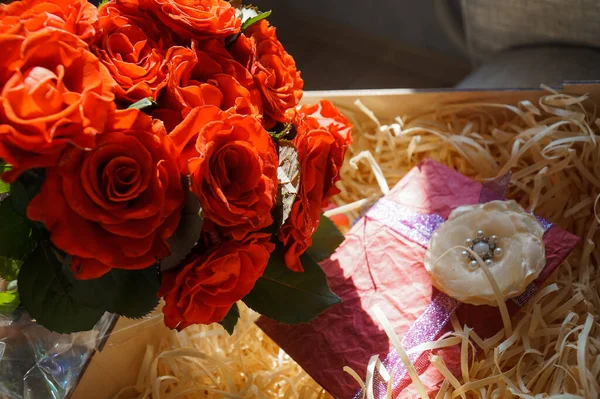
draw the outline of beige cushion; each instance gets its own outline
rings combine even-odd
[[[551,46],[547,47],[534,47],[503,51],[487,58],[479,67],[455,87],[462,89],[519,88],[539,88],[541,83],[557,87],[566,81],[587,81],[600,79],[600,51],[588,48],[561,46],[563,47]]]
[[[467,47],[472,57],[480,60],[492,53],[519,46],[544,43],[578,45],[600,47],[600,1],[596,0],[462,0],[462,8],[467,41]]]

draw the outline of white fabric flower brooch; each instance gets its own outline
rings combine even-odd
[[[494,201],[480,204],[457,207],[450,215],[448,219],[434,232],[425,257],[425,268],[431,275],[433,285],[441,291],[461,302],[477,305],[486,305],[497,306],[496,295],[484,268],[490,272],[505,300],[520,295],[530,283],[538,277],[546,262],[543,238],[544,228],[532,214],[528,213],[515,201]]]

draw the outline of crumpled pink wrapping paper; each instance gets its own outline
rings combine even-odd
[[[353,227],[342,244],[331,258],[320,264],[327,275],[331,289],[344,300],[308,324],[298,325],[284,325],[263,317],[259,319],[258,325],[293,358],[322,386],[336,398],[353,398],[359,389],[358,384],[342,370],[344,366],[352,367],[364,380],[368,358],[377,353],[382,361],[393,347],[373,316],[373,308],[376,304],[382,309],[399,335],[403,334],[430,303],[435,290],[423,265],[426,248],[414,242],[379,222],[363,217]],[[425,160],[406,175],[385,197],[412,211],[426,214],[437,213],[446,219],[452,210],[461,205],[478,203],[482,186],[457,172],[431,160]],[[557,268],[578,243],[577,237],[553,225],[544,236],[547,259],[546,267],[537,282],[541,283]],[[462,304],[457,312],[460,322],[473,328],[482,338],[491,337],[503,327],[497,308]],[[429,393],[436,393],[444,378],[426,361],[419,371]],[[436,352],[445,360],[448,367],[458,374],[460,361],[458,348],[449,348]],[[401,383],[403,390],[399,397],[415,397],[416,393],[407,376]],[[515,313],[519,309],[512,301],[507,301],[509,311]],[[448,325],[442,334],[452,328]]]

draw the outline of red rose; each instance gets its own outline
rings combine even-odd
[[[10,4],[0,4],[0,33],[6,33],[24,35],[38,31],[47,27],[53,27],[74,34],[87,43],[92,41],[96,32],[97,8],[86,0],[23,0],[15,1]]]
[[[163,24],[167,28],[162,30],[170,30],[183,39],[191,39],[201,37],[225,37],[237,33],[241,24],[240,19],[236,17],[236,11],[227,1],[221,0],[116,0],[120,3],[136,3],[140,10],[147,12]]]
[[[249,69],[261,94],[265,117],[265,127],[270,128],[277,122],[285,123],[289,121],[286,117],[286,111],[296,106],[299,102],[302,96],[303,81],[292,56],[287,53],[277,38],[275,28],[270,26],[265,19],[252,26],[236,40],[231,49],[232,55]]]
[[[186,174],[185,160],[189,159],[188,165],[192,191],[200,201],[205,217],[219,226],[222,233],[241,239],[248,233],[260,230],[271,225],[273,221],[271,211],[274,205],[278,182],[277,172],[278,159],[274,143],[269,135],[255,119],[249,116],[232,115],[210,106],[193,109],[184,122],[171,132],[170,136],[180,154],[180,166]]]
[[[96,147],[89,152],[72,146],[65,150],[57,166],[46,169],[46,178],[39,195],[32,200],[28,208],[28,217],[32,220],[42,221],[50,232],[50,238],[54,245],[72,256],[72,268],[77,278],[86,279],[99,277],[114,268],[127,269],[142,269],[169,255],[170,250],[166,241],[173,233],[177,227],[184,198],[184,193],[173,147],[161,123],[153,123],[150,117],[135,109],[116,111],[108,120],[106,132],[99,137]]]
[[[286,264],[292,271],[303,271],[299,258],[312,243],[312,236],[318,226],[322,208],[326,206],[329,199],[340,191],[334,185],[340,178],[340,169],[343,163],[346,149],[351,141],[351,126],[345,117],[328,101],[321,101],[318,105],[304,106],[298,111],[297,119],[293,122],[297,130],[297,135],[293,141],[297,148],[301,169],[301,183],[298,197],[292,208],[289,218],[279,231],[279,238],[286,248],[285,260]]]
[[[165,324],[170,328],[175,328],[180,331],[193,324],[208,324],[221,321],[229,311],[235,302],[239,301],[251,291],[259,277],[264,273],[270,254],[274,248],[274,244],[270,243],[268,234],[256,233],[250,235],[241,241],[226,241],[214,246],[205,254],[192,256],[183,268],[163,273],[159,296],[164,297],[165,303],[163,310],[165,317]]]
[[[236,114],[259,116],[262,111],[260,93],[256,90],[252,76],[246,68],[236,61],[232,57],[225,49],[222,42],[215,40],[211,40],[200,44],[192,49],[177,48],[171,52],[169,64],[169,80],[168,91],[160,100],[161,108],[180,111],[184,118],[191,109],[200,106],[211,105]],[[157,112],[156,116],[160,118],[161,114]]]
[[[114,108],[114,82],[107,70],[92,53],[88,51],[85,43],[71,34],[51,27],[24,37],[0,34],[0,43],[7,43],[2,51],[10,51],[10,56],[0,62],[0,77],[5,77],[6,81],[0,81],[0,157],[15,167],[7,179],[12,180],[24,169],[54,165],[67,143],[72,143],[81,148],[90,148],[94,146],[96,134],[102,133],[108,115]]]
[[[93,51],[108,69],[118,85],[116,93],[118,98],[132,103],[148,97],[156,99],[163,88],[167,83],[167,68],[165,58],[166,52],[172,45],[169,34],[159,30],[154,22],[134,9],[119,5],[117,1],[113,0],[100,7],[99,12],[99,25],[102,31],[92,47]]]

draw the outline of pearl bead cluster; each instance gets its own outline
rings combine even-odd
[[[484,234],[483,230],[478,230],[476,239],[467,238],[465,243],[468,248],[479,255],[479,256],[488,266],[492,265],[494,259],[499,259],[503,253],[503,249],[497,246],[497,236],[493,235],[488,237]],[[469,251],[464,250],[462,253],[462,257],[469,261],[470,266],[474,269],[478,267],[478,263]]]

